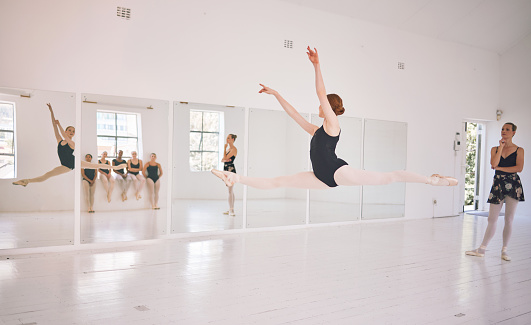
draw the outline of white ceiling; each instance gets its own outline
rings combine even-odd
[[[531,0],[281,0],[283,1],[332,13],[393,28],[442,40],[464,44],[502,54],[531,33]]]

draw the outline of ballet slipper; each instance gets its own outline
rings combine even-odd
[[[16,181],[11,184],[16,185],[20,185],[24,187],[26,187],[28,185],[29,181],[28,179],[21,179],[23,180]]]
[[[443,176],[438,174],[434,174],[430,177],[438,179],[437,180],[437,182],[431,182],[431,185],[438,186],[454,186],[458,185],[458,180],[455,178],[448,176]]]
[[[225,182],[226,186],[230,187],[234,185],[235,182],[234,181],[230,176],[226,174],[222,171],[216,170],[217,169],[212,169],[211,172],[216,176],[223,180]],[[226,172],[229,174],[231,173]]]
[[[511,257],[507,255],[507,249],[505,246],[503,249],[502,247],[501,258],[506,261],[511,261]]]
[[[225,215],[229,215],[229,211],[226,211],[222,213]]]
[[[486,246],[480,246],[480,248],[470,251],[466,251],[465,254],[470,256],[483,257],[484,257],[485,254],[484,253],[486,249]],[[482,254],[480,251],[481,249],[483,252]]]
[[[233,211],[229,213],[229,217],[230,216],[234,217],[235,216],[235,212]]]
[[[121,196],[122,198],[122,202],[126,201],[125,200],[125,199],[123,192]]]

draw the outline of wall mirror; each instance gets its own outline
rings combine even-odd
[[[361,186],[341,186],[324,190],[310,190],[310,212],[309,223],[321,223],[359,220],[360,216],[360,200]],[[336,153],[338,157],[346,161],[353,168],[360,169],[361,163],[362,127],[362,120],[359,118],[339,116],[339,120],[341,128],[340,140],[336,148]],[[318,126],[322,125],[323,119],[315,114],[311,114],[311,123]]]
[[[293,174],[309,170],[309,135],[297,125],[284,111],[259,109],[250,109],[249,116],[248,177],[274,177]],[[247,192],[247,227],[267,227],[305,224],[306,220],[307,200],[307,189],[288,189],[284,188],[265,190],[248,187]],[[309,116],[303,112],[302,116],[308,120]]]
[[[76,123],[76,101],[74,93],[0,88],[0,245],[0,249],[65,245],[74,244],[74,189],[75,171],[62,165],[58,156],[58,142],[55,134],[50,111],[46,103],[51,104],[55,118],[64,129]],[[19,181],[24,179],[32,179],[26,186],[11,184],[15,181]],[[65,160],[67,165],[73,164],[72,153],[67,151]],[[76,143],[79,133],[71,139]]]
[[[112,165],[114,158],[119,164],[131,160],[131,169],[117,172],[109,170],[109,175],[100,169],[88,178],[96,179],[91,187],[86,180],[81,180],[81,243],[129,241],[156,238],[166,233],[166,222],[169,211],[167,200],[170,183],[168,176],[170,168],[168,111],[169,107],[168,101],[92,94],[82,94],[82,143],[79,158],[85,160],[87,154],[92,155],[92,162],[105,161]],[[152,153],[156,154],[155,164],[150,162]],[[160,172],[156,163],[160,164],[162,176],[156,179]],[[143,167],[152,164],[154,168],[147,170]],[[124,152],[121,159],[117,157],[120,151]],[[94,199],[91,207],[90,197]],[[105,151],[106,158],[102,159]]]
[[[407,149],[407,123],[400,122],[366,119],[364,129],[363,164],[365,170],[384,172],[406,169]],[[394,183],[389,185],[377,186],[362,186],[363,195],[362,218],[365,219],[398,218],[404,216],[405,208],[405,183]]]
[[[237,173],[244,173],[245,149],[245,109],[240,107],[229,107],[225,106],[182,102],[174,102],[173,113],[173,154],[172,221],[171,228],[173,233],[212,231],[242,228],[243,216],[243,199],[244,187],[239,184],[233,186],[232,191],[234,206],[234,216],[229,209],[229,197],[231,193],[224,183],[210,172],[212,168],[223,170],[225,164],[222,160],[227,137],[231,134],[237,135],[233,145],[238,150],[233,162]]]

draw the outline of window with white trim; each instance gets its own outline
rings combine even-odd
[[[15,163],[16,159],[15,150],[15,103],[7,102],[0,102],[0,179],[16,178],[16,172]]]
[[[220,154],[220,147],[222,147],[220,140],[221,126],[223,118],[223,112],[212,111],[190,110],[190,154],[189,161],[191,171],[209,171],[214,168],[219,168]]]
[[[98,157],[101,157],[101,152],[106,151],[108,155],[108,158],[115,158],[119,150],[123,150],[123,159],[131,157],[131,152],[135,151],[139,152],[138,114],[123,113],[107,111],[97,111],[97,147]]]

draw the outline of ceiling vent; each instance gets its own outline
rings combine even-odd
[[[404,70],[405,68],[405,63],[401,62],[398,62],[398,69],[400,70]]]
[[[121,7],[117,7],[117,16],[123,19],[128,20],[130,19],[131,15],[131,9],[129,8]]]
[[[293,47],[293,41],[289,40],[285,40],[284,43],[284,48],[292,49]]]

